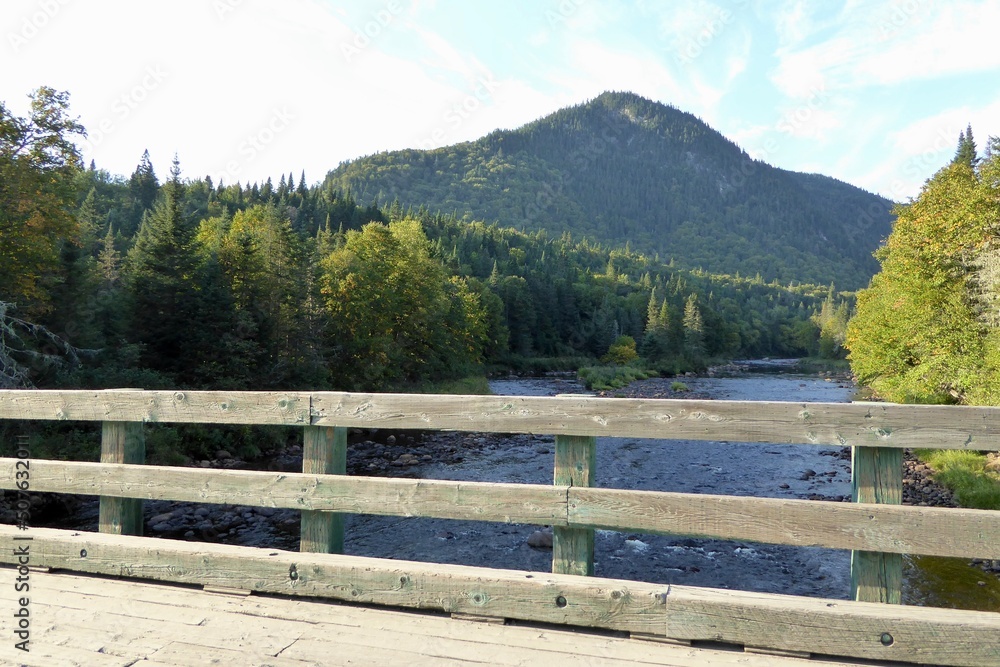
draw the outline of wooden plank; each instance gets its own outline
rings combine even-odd
[[[566,489],[545,485],[499,484],[476,482],[363,477],[256,471],[221,470],[32,460],[31,465],[31,487],[33,492],[57,492],[192,502],[204,502],[310,510],[327,510],[348,513],[423,517],[548,525],[564,525],[566,521]],[[13,488],[16,459],[0,458],[0,489]]]
[[[858,658],[979,667],[1000,665],[1000,614],[705,589],[565,575],[374,559],[331,554],[298,553],[215,544],[195,544],[170,540],[33,528],[32,560],[41,566],[141,578],[243,588],[264,592],[321,597],[373,604],[509,617],[532,621],[596,627],[699,641],[713,641]],[[0,539],[10,539],[18,532],[14,526],[0,526]],[[0,550],[0,562],[14,563],[12,552]]]
[[[100,462],[104,464],[145,464],[145,444],[142,422],[103,421]],[[143,500],[110,496],[101,496],[99,507],[99,531],[108,533],[132,535],[141,535],[143,528]]]
[[[555,443],[554,486],[589,487],[593,485],[596,465],[596,439],[592,436],[574,436],[556,435]],[[594,572],[594,530],[589,528],[553,526],[552,572],[557,573],[592,576]]]
[[[469,482],[310,475],[253,471],[186,469],[36,460],[32,462],[32,490],[99,495],[137,495],[148,499],[222,503],[388,515],[480,520],[709,537],[779,544],[954,557],[1000,559],[1000,511],[823,502],[816,501],[537,485],[473,483]],[[0,488],[13,488],[15,459],[0,459]]]
[[[268,424],[301,425],[309,424],[309,395],[301,393],[200,391],[53,390],[0,390],[0,419],[108,421],[235,424]]]
[[[510,433],[530,433],[850,446],[923,447],[983,450],[995,449],[1000,430],[1000,407],[904,405],[877,403],[803,403],[693,400],[683,399],[614,399],[578,396],[538,397],[425,395],[322,392],[312,394],[266,392],[164,391],[0,390],[0,419],[179,422],[411,428]]]
[[[13,665],[24,667],[52,667],[56,665],[60,667],[134,667],[135,659],[89,651],[72,647],[48,644],[40,641],[33,641],[30,645],[30,652],[25,652],[15,649],[11,640],[0,643],[0,664]]]
[[[303,643],[320,639],[333,645],[329,652],[363,660],[366,646],[398,646],[404,644],[434,645],[451,657],[459,657],[450,647],[476,646],[480,655],[500,656],[517,664],[649,664],[689,667],[741,665],[747,667],[844,667],[842,663],[752,657],[733,651],[670,647],[664,637],[647,636],[658,645],[574,629],[541,628],[519,625],[469,625],[452,622],[444,615],[270,596],[256,596],[239,600],[202,594],[194,589],[146,582],[111,579],[65,573],[33,579],[33,590],[50,600],[53,595],[76,596],[80,590],[96,591],[87,597],[90,611],[116,597],[164,601],[178,614],[189,613],[189,607],[216,612],[210,616],[221,621],[175,635],[192,644],[194,635],[209,628],[213,644],[224,648],[233,646],[232,638],[256,634],[256,626],[247,626],[239,621],[256,616],[304,621],[300,627]],[[169,643],[172,632],[149,633],[159,626],[140,620],[144,627],[114,625],[123,636],[105,642],[100,651],[113,655],[144,657]],[[67,635],[108,637],[108,625],[99,613],[91,613],[90,626],[59,623],[61,643]],[[17,572],[0,568],[0,588],[12,581]],[[261,648],[255,641],[250,649]]]
[[[608,530],[692,536],[765,543],[954,557],[1000,559],[1000,515],[998,511],[819,501],[573,487],[568,492],[568,525],[586,525]]]
[[[223,648],[206,646],[179,638],[151,654],[141,665],[239,665],[249,667],[310,667],[320,664],[313,660],[302,660],[275,655],[271,653],[240,648]],[[339,665],[344,663],[332,660],[329,664]]]
[[[346,474],[347,440],[347,429],[343,428],[307,426],[304,428],[303,451],[303,474]],[[344,537],[344,515],[340,513],[306,510],[301,513],[300,551],[331,553],[343,553]]]
[[[573,396],[541,397],[417,395],[322,392],[312,395],[312,424],[354,427],[383,427],[564,435],[579,435],[827,445],[876,445],[882,447],[928,447],[966,449],[996,449],[1000,428],[1000,407],[902,405],[878,403],[803,403],[695,400],[681,399],[619,399]]]
[[[903,463],[902,450],[879,447],[853,447],[852,452],[852,499],[857,503],[879,503],[897,505],[902,503]],[[854,550],[852,554],[851,569],[852,598],[861,601],[901,604],[902,578],[902,556],[898,553]],[[950,529],[945,531],[945,537],[953,533]],[[1000,533],[992,532],[993,540]]]

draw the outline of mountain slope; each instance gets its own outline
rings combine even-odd
[[[629,93],[605,93],[590,102],[560,111],[515,130],[494,132],[479,140],[428,151],[408,150],[379,154],[344,163],[327,175],[325,186],[351,191],[358,200],[418,206],[558,235],[566,232],[618,247],[630,242],[632,249],[674,260],[678,265],[718,273],[760,274],[766,280],[836,283],[843,290],[865,286],[878,265],[870,254],[890,231],[892,202],[826,176],[784,171],[750,158],[743,150],[692,115]]]

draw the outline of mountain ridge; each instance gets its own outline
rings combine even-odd
[[[408,149],[377,154],[346,162],[329,172],[323,185],[351,192],[358,199],[425,207],[532,231],[544,229],[551,234],[568,233],[613,246],[631,245],[633,249],[715,273],[759,274],[767,280],[833,283],[844,289],[862,288],[879,267],[871,254],[890,230],[892,202],[828,176],[783,170],[750,157],[742,148],[688,112],[630,93],[610,92],[511,130],[496,130],[476,140],[430,150]]]

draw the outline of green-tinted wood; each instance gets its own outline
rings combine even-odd
[[[102,426],[101,463],[141,464],[145,462],[145,449],[143,424],[138,422],[125,422],[105,421]],[[99,532],[129,535],[141,535],[143,526],[143,500],[137,499],[101,496],[99,507]]]
[[[558,486],[592,486],[594,481],[596,449],[596,438],[589,436],[557,436],[555,443],[555,455],[554,484]],[[591,576],[594,572],[594,530],[590,528],[574,528],[553,526],[553,550],[552,571],[555,573]]]
[[[303,474],[346,474],[347,428],[342,428],[305,426],[304,430],[303,453]],[[343,553],[344,533],[344,514],[332,512],[303,510],[301,516],[300,552]]]
[[[902,477],[903,471],[902,450],[891,448],[853,447],[852,452],[852,495],[854,502],[893,504],[897,505],[902,503]],[[901,604],[902,572],[902,554],[865,551],[852,551],[851,570],[852,598],[859,601]]]

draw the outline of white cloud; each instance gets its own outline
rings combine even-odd
[[[1000,68],[1000,49],[970,48],[978,44],[991,44],[995,39],[995,26],[1000,24],[1000,4],[987,2],[932,3],[915,0],[911,3],[894,3],[873,12],[869,7],[850,7],[843,12],[837,25],[823,41],[801,45],[811,33],[806,30],[776,52],[779,62],[772,76],[773,83],[789,97],[798,97],[816,85],[824,85],[832,89],[855,89],[866,86],[894,85],[904,82]],[[798,2],[788,16],[797,17],[804,9],[804,3]]]

